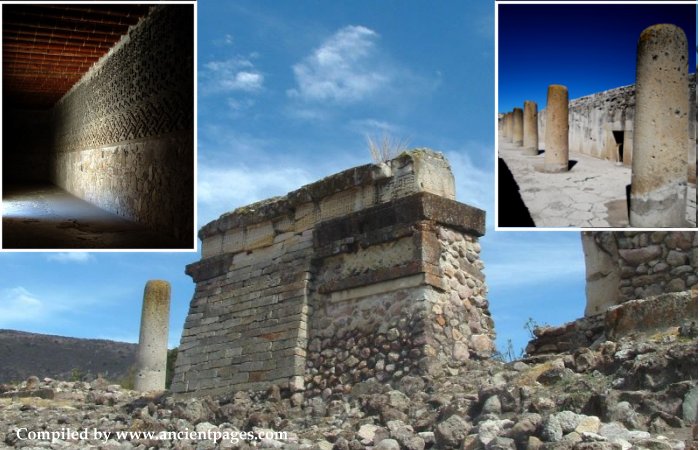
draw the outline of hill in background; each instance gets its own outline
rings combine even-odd
[[[95,339],[85,339],[47,335],[0,329],[0,383],[5,383],[24,380],[33,374],[41,378],[47,377],[68,380],[78,375],[101,374],[107,379],[116,380],[125,376],[135,361],[137,344]]]

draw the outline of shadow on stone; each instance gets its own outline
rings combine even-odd
[[[625,189],[626,193],[626,199],[627,213],[628,225],[631,226],[629,222],[630,213],[631,209],[631,183],[627,185],[626,185]]]
[[[578,162],[579,161],[573,160],[569,160],[568,165],[568,170],[570,171]]]
[[[545,151],[543,150],[538,150],[538,156],[542,154],[544,154]]]
[[[498,226],[505,227],[534,227],[535,224],[531,217],[529,212],[520,195],[518,186],[511,172],[503,159],[499,158],[498,164]]]

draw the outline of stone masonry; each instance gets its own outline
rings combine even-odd
[[[665,293],[676,292],[697,288],[698,261],[697,248],[697,231],[648,231],[602,232],[582,232],[582,239],[586,265],[586,293],[587,301],[585,314],[588,316],[601,313],[610,307],[635,299],[640,299]]]
[[[314,394],[326,390],[346,392],[354,383],[371,378],[387,383],[407,375],[434,374],[472,358],[488,358],[493,352],[494,325],[489,314],[478,238],[484,233],[484,212],[454,201],[454,180],[447,161],[438,153],[423,149],[406,152],[389,162],[346,170],[292,192],[227,213],[201,229],[202,259],[186,268],[197,284],[184,328],[171,389],[177,394],[211,395],[243,389],[261,390],[275,384]]]
[[[534,337],[526,348],[527,356],[534,356],[573,351],[584,361],[589,348],[599,346],[606,341],[614,341],[622,337],[643,334],[666,333],[668,329],[691,330],[698,317],[697,294],[697,231],[592,231],[581,233],[586,266],[586,301],[585,317],[559,326],[547,326],[534,329]]]
[[[161,5],[153,7],[149,14],[136,25],[59,100],[51,111],[51,147],[49,175],[52,182],[72,194],[113,213],[179,239],[188,247],[192,244],[194,208],[194,125],[193,40],[194,14],[192,5]]]

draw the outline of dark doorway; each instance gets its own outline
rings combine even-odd
[[[624,155],[624,130],[613,130],[612,132],[616,143],[617,151],[616,158],[617,156],[617,162],[625,163],[623,155]]]

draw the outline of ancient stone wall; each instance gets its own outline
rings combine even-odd
[[[626,231],[624,232],[583,232],[582,237],[586,266],[586,293],[587,301],[585,313],[588,316],[604,312],[607,308],[635,299],[641,299],[664,293],[685,291],[693,288],[697,289],[697,231]]]
[[[630,166],[633,145],[634,113],[634,84],[598,93],[571,101],[569,118],[570,124],[570,145],[572,151],[589,155],[598,158],[621,162],[626,165]]]
[[[169,5],[156,7],[92,68],[52,109],[52,143],[51,178],[54,183],[72,193],[102,208],[179,238],[191,237],[193,229],[193,141],[193,24],[193,5]]]
[[[603,312],[587,316],[559,326],[547,326],[536,328],[532,339],[525,350],[528,356],[567,352],[596,346],[610,340],[616,341],[623,336],[660,333],[672,328],[693,328],[692,323],[696,323],[698,314],[698,305],[697,290],[661,294],[642,299],[628,301],[616,306],[612,306]]]
[[[342,172],[280,197],[241,208],[201,228],[202,260],[187,267],[197,286],[184,329],[172,387],[175,393],[215,394],[233,389],[264,389],[273,384],[291,385],[293,389],[317,392],[328,389],[342,392],[357,381],[373,378],[384,382],[399,379],[406,374],[434,373],[451,364],[489,356],[493,350],[493,324],[489,316],[478,239],[484,232],[484,212],[454,201],[454,181],[446,160],[438,153],[417,149],[384,164],[362,166]]]
[[[4,110],[3,115],[3,129],[13,131],[3,133],[2,150],[3,180],[14,182],[31,182],[46,181],[49,177],[49,159],[50,137],[49,129],[50,115],[49,111],[36,111]]]
[[[569,146],[571,151],[621,163],[627,166],[631,165],[634,144],[633,139],[635,103],[635,85],[627,85],[569,101]],[[689,181],[695,183],[697,171],[697,74],[689,74],[690,99],[689,158]],[[541,109],[538,114],[539,148],[544,149],[545,123],[546,109]]]

